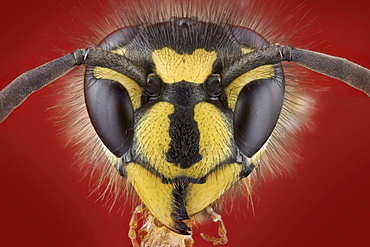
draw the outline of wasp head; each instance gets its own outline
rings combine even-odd
[[[281,64],[261,66],[248,72],[233,70],[232,80],[224,81],[223,75],[227,73],[243,55],[268,45],[267,41],[250,29],[233,26],[202,22],[194,18],[172,18],[167,22],[127,27],[117,30],[102,41],[99,46],[125,57],[133,63],[132,70],[137,70],[145,77],[145,81],[134,80],[126,75],[107,68],[99,67],[87,67],[85,78],[85,97],[88,110],[92,123],[103,143],[119,160],[121,174],[127,178],[151,213],[163,224],[178,233],[189,234],[190,229],[183,221],[201,211],[217,199],[242,178],[249,175],[254,165],[251,160],[260,151],[271,135],[281,111],[284,94],[284,82]]]

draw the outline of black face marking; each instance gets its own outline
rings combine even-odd
[[[174,104],[175,110],[173,114],[169,115],[170,123],[169,135],[171,136],[170,148],[166,155],[166,158],[168,162],[178,165],[184,169],[188,168],[192,165],[200,161],[202,157],[199,153],[199,140],[200,136],[197,124],[194,119],[194,105],[206,99],[206,93],[202,85],[183,81],[177,83],[165,85],[165,93],[162,97],[162,99]]]
[[[198,162],[203,158],[199,153],[199,143],[200,135],[198,129],[197,124],[194,119],[194,113],[193,108],[185,107],[177,105],[173,114],[169,115],[170,121],[170,125],[169,134],[171,138],[170,147],[169,151],[167,153],[166,158],[168,162],[173,163],[180,166],[181,168],[185,169]]]

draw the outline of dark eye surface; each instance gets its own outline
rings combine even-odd
[[[244,154],[249,157],[253,156],[265,143],[271,134],[278,120],[282,107],[284,96],[284,88],[280,87],[279,84],[273,81],[277,79],[264,79],[253,81],[243,88],[236,103],[234,114],[234,122],[235,140],[240,151]]]
[[[118,157],[120,157],[128,151],[131,146],[132,142],[133,112],[133,108],[127,90],[120,84],[114,81],[102,79],[96,79],[92,76],[86,76],[85,91],[85,100],[89,116],[96,132],[102,141],[109,150]]]

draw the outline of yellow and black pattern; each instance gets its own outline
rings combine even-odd
[[[253,157],[248,157],[240,151],[235,141],[234,113],[240,92],[251,82],[262,79],[269,80],[282,73],[280,65],[267,65],[239,75],[228,85],[222,86],[219,77],[231,62],[246,53],[267,43],[254,32],[227,25],[218,25],[187,18],[172,18],[170,21],[142,27],[133,26],[122,29],[122,32],[130,33],[129,41],[113,43],[110,36],[99,45],[104,48],[108,47],[116,53],[128,58],[136,64],[144,68],[148,76],[147,85],[141,85],[127,76],[106,68],[96,67],[87,69],[85,86],[88,90],[98,84],[120,85],[113,94],[127,94],[133,110],[132,127],[127,129],[121,142],[110,144],[113,153],[117,156],[116,150],[121,150],[117,159],[123,159],[120,171],[132,186],[151,213],[163,224],[177,233],[188,234],[191,229],[182,221],[196,214],[214,202],[242,178],[248,175],[256,164],[252,164]],[[116,136],[115,130],[107,129],[99,134],[105,145],[104,135]],[[252,42],[238,35],[240,31],[247,32],[247,36],[259,37]],[[256,155],[260,156],[263,151],[264,140]],[[111,96],[97,94],[97,100]],[[127,115],[118,120],[127,124]],[[281,75],[277,84],[285,85]],[[87,102],[88,110],[96,106]],[[97,121],[111,121],[109,117]],[[118,104],[114,98],[113,108]],[[122,110],[116,110],[119,115]]]

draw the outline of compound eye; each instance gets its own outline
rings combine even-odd
[[[117,82],[106,79],[95,79],[89,71],[85,77],[85,101],[90,119],[94,128],[104,145],[117,157],[121,157],[131,148],[133,137],[133,131],[134,113],[132,104],[128,93],[124,86]]]
[[[147,95],[150,96],[154,96],[152,97],[159,96],[161,93],[163,84],[161,80],[156,74],[152,73],[148,75],[145,90]]]
[[[222,89],[221,78],[219,74],[213,74],[209,76],[205,83],[205,88],[210,97],[215,97],[219,96],[222,92],[223,88]]]
[[[282,87],[280,83],[277,83],[277,77],[272,79],[266,79],[256,80],[251,82],[243,88],[238,97],[235,108],[234,115],[234,122],[235,140],[238,147],[241,152],[248,157],[252,156],[259,150],[260,150],[269,138],[277,122],[282,108],[284,96],[284,87]]]
[[[86,107],[92,124],[97,134],[106,147],[117,157],[122,157],[131,147],[133,139],[134,112],[130,96],[126,88],[119,82],[107,79],[97,79],[94,75],[94,67],[87,67],[86,69],[84,86]],[[99,47],[105,50],[119,50],[130,42],[137,34],[137,27],[124,27],[113,32],[100,42]]]

